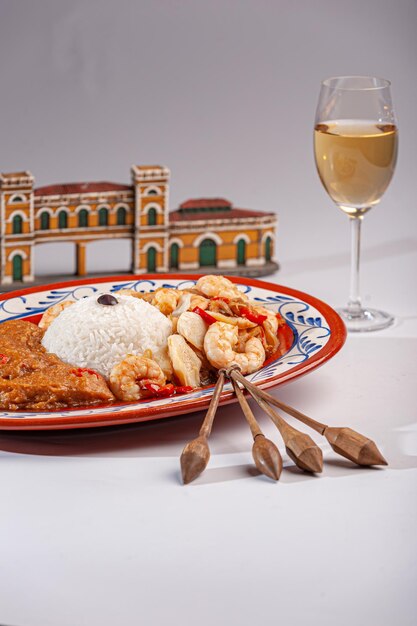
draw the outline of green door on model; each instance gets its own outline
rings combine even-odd
[[[179,265],[179,245],[175,243],[174,242],[171,246],[170,251],[170,267],[174,269],[178,269]]]
[[[155,208],[151,208],[148,212],[148,225],[153,226],[157,224],[157,213]]]
[[[58,215],[58,226],[60,229],[67,228],[68,222],[68,217],[66,211],[60,211]]]
[[[147,271],[150,272],[155,272],[156,270],[156,252],[155,248],[152,247],[148,249],[147,254]]]
[[[50,226],[50,217],[49,213],[46,212],[42,212],[40,216],[40,228],[43,230],[48,230]]]
[[[123,207],[119,207],[119,208],[117,211],[117,225],[125,225],[126,223],[126,209]]]
[[[267,262],[271,261],[272,257],[272,241],[271,237],[267,237],[265,241],[265,259]]]
[[[206,239],[201,242],[199,249],[199,263],[201,267],[208,266],[216,266],[217,262],[217,248],[216,244],[212,239]]]
[[[108,210],[105,208],[101,208],[99,211],[99,226],[107,226],[108,224]]]
[[[237,248],[237,264],[240,265],[245,265],[246,263],[246,244],[245,240],[241,239],[238,241]]]
[[[16,281],[21,281],[23,277],[23,260],[21,256],[19,255],[15,255],[12,262],[13,268],[13,280]]]
[[[85,209],[81,209],[78,214],[78,226],[81,227],[87,227],[88,225],[88,211]]]
[[[23,231],[23,221],[21,216],[20,215],[16,215],[13,219],[12,226],[12,230],[13,234],[21,234]]]

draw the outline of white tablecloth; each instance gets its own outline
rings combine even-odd
[[[188,487],[181,484],[178,459],[185,442],[195,437],[202,420],[202,413],[149,424],[61,433],[0,433],[0,623],[13,626],[150,625],[185,624],[247,626],[263,622],[290,624],[409,626],[415,625],[417,445],[416,400],[417,308],[415,283],[416,249],[411,246],[388,247],[379,254],[364,259],[362,274],[366,278],[365,303],[382,306],[398,315],[397,324],[388,330],[362,335],[350,335],[343,349],[327,364],[304,377],[273,391],[285,402],[330,425],[348,425],[373,438],[390,463],[387,469],[359,469],[332,452],[324,439],[313,435],[323,448],[326,464],[322,475],[313,477],[299,472],[284,454],[285,468],[278,484],[256,474],[252,467],[250,433],[236,405],[220,409],[210,441],[212,457],[206,472]],[[289,262],[272,280],[311,293],[333,305],[344,304],[347,288],[347,268],[326,257]],[[267,436],[279,441],[275,428],[255,409]]]

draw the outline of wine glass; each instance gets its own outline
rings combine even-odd
[[[397,156],[398,132],[390,94],[390,81],[381,78],[362,76],[342,76],[327,79],[322,82],[316,114],[314,136],[315,161],[321,181],[330,197],[349,218],[351,223],[351,269],[350,294],[347,306],[338,311],[349,331],[366,331],[382,329],[393,323],[394,318],[391,314],[378,310],[362,307],[359,290],[360,235],[362,218],[371,208],[379,203],[393,176]]]

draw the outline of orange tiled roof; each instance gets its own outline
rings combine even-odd
[[[220,207],[218,208],[228,207],[232,208],[232,203],[224,198],[199,198],[197,199],[190,199],[180,204],[179,209],[188,209],[209,208],[213,208]]]
[[[37,188],[34,192],[35,196],[78,194],[100,192],[123,191],[132,191],[133,189],[132,185],[127,185],[105,181],[99,182],[69,183],[50,185]]]
[[[209,222],[213,220],[224,219],[242,218],[263,217],[274,215],[272,212],[265,212],[236,208],[232,208],[229,210],[212,210],[208,211],[202,210],[190,213],[178,210],[173,211],[169,213],[169,221],[173,223],[180,221],[186,221],[193,220],[191,221],[203,220]]]

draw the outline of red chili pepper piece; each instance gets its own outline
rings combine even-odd
[[[95,377],[100,378],[99,374],[95,371],[91,369],[87,368],[78,368],[70,371],[72,373],[78,377],[82,377],[84,373],[88,373],[86,374],[97,376]]]
[[[219,296],[217,296],[210,299],[214,301],[220,301],[218,300],[225,302],[225,303],[229,303],[230,302],[230,298]]]
[[[170,383],[160,387],[160,388],[157,393],[157,397],[168,397],[174,394],[175,393],[175,389],[174,384]]]
[[[179,386],[175,387],[175,394],[184,394],[189,393],[193,391],[193,387],[189,386]]]
[[[262,323],[267,320],[267,315],[261,314],[254,311],[246,307],[242,307],[240,310],[240,315],[243,317],[256,324],[260,325],[264,324]]]
[[[7,364],[10,359],[10,358],[3,354],[0,354],[0,364]]]
[[[268,344],[266,339],[265,332],[263,326],[261,326],[259,327],[260,333],[260,339],[266,351],[268,348]]]
[[[155,393],[159,390],[161,386],[159,384],[155,383],[150,380],[146,379],[141,379],[143,380],[137,381],[139,385],[140,388],[145,389],[153,393]]]
[[[276,317],[278,321],[278,326],[280,327],[286,325],[286,323],[284,319],[280,313],[278,313],[277,312]]]
[[[198,314],[206,323],[210,325],[216,322],[217,320],[211,315],[204,310],[197,306],[192,309],[192,312],[194,312]]]
[[[285,352],[289,350],[293,342],[294,336],[292,329],[286,324],[279,327],[277,335],[280,342],[280,348],[281,352]]]
[[[140,383],[140,387],[147,390],[153,397],[168,397],[174,394],[175,389],[174,385],[170,383],[165,385],[161,386],[149,380],[142,380]]]

